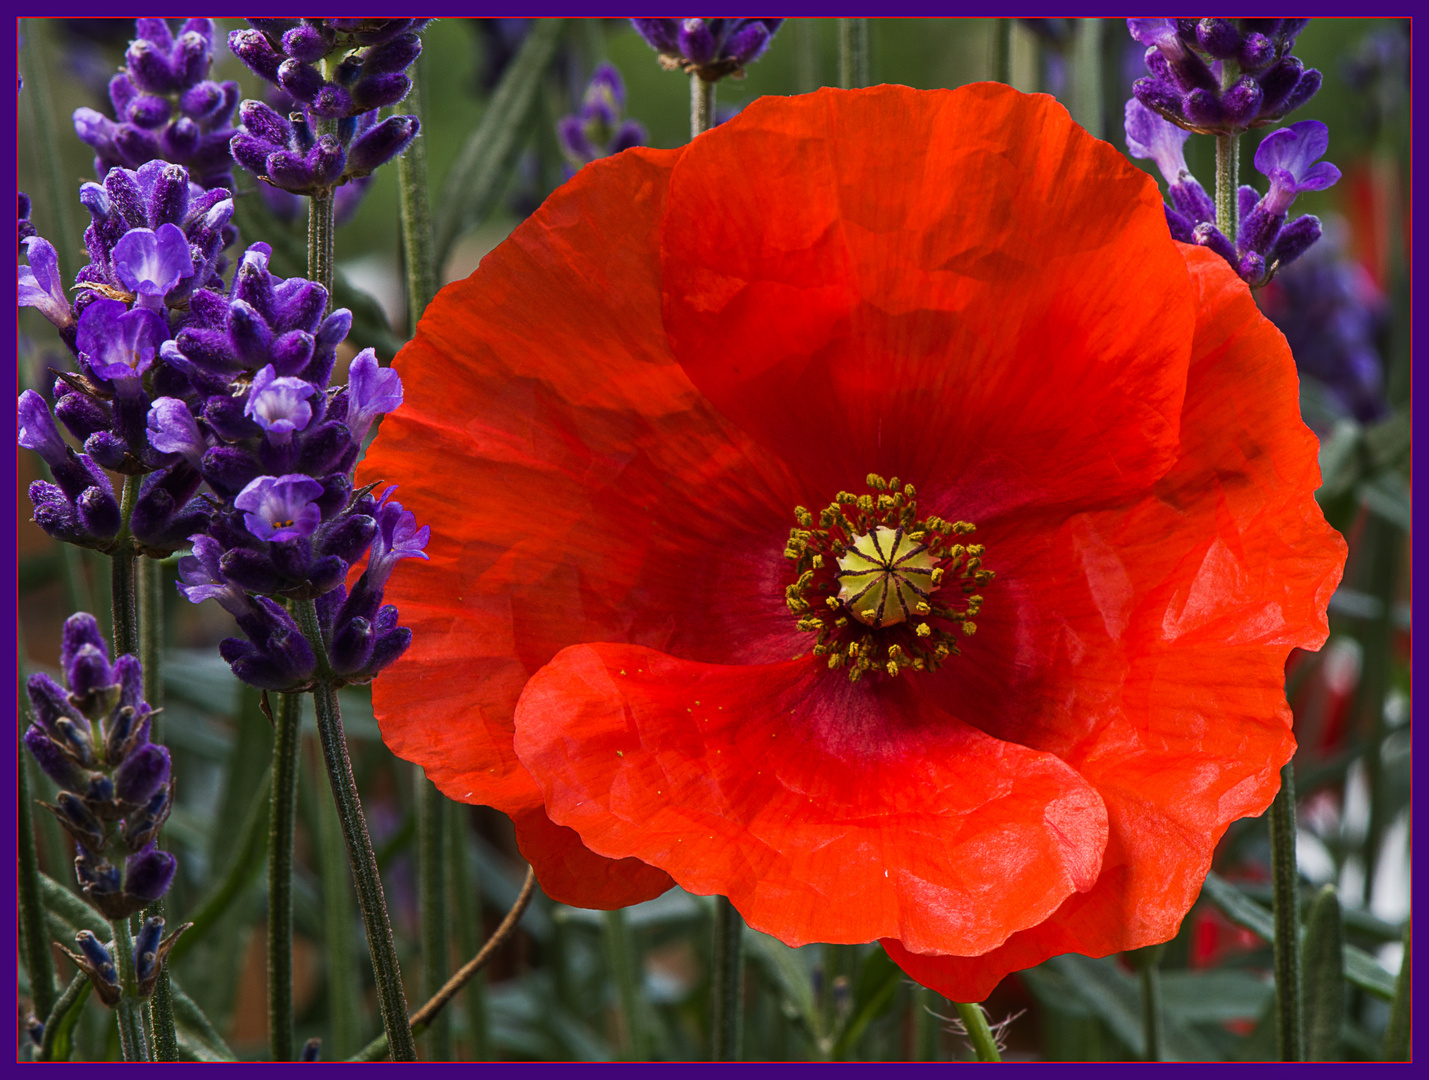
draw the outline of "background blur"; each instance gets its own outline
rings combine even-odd
[[[1396,972],[1409,905],[1409,383],[1408,20],[1315,19],[1296,41],[1295,54],[1325,74],[1322,91],[1287,120],[1318,119],[1330,126],[1329,154],[1344,178],[1329,190],[1300,196],[1294,212],[1320,215],[1326,237],[1257,296],[1290,341],[1302,372],[1302,412],[1322,439],[1323,507],[1352,545],[1344,584],[1331,603],[1331,640],[1319,654],[1292,656],[1287,679],[1299,737],[1300,865],[1304,888],[1338,884],[1350,939]],[[265,1055],[263,824],[271,733],[254,693],[234,681],[215,650],[232,625],[217,604],[191,605],[167,586],[166,734],[173,753],[179,800],[165,833],[181,862],[168,910],[187,918],[225,889],[221,916],[177,966],[176,976],[241,1058]],[[970,1057],[942,999],[906,981],[876,946],[787,947],[750,931],[747,936],[745,1057],[951,1060]],[[449,1012],[459,1056],[598,1060],[629,1055],[634,1041],[615,1008],[610,919],[537,898],[515,941]],[[625,20],[569,20],[493,204],[450,246],[443,280],[462,278],[569,174],[554,133],[557,119],[575,110],[596,62],[612,61],[626,80],[626,114],[646,125],[652,146],[677,146],[688,139],[688,80],[666,70]],[[134,32],[131,20],[21,20],[23,77],[49,81],[50,115],[38,115],[36,93],[20,94],[19,178],[40,233],[55,242],[68,279],[83,262],[78,184],[94,178],[91,151],[74,136],[69,116],[84,104],[112,115],[105,88]],[[324,1061],[353,1053],[380,1030],[355,909],[309,716],[298,833],[296,989],[300,1037],[322,1036]],[[1268,947],[1202,898],[1163,960],[1169,1047],[1190,1058],[1263,1058],[1272,1051]],[[1120,1059],[1138,1055],[1135,982],[1125,962],[1070,957],[1005,981],[987,1005],[994,1022],[1015,1015],[1004,1034],[1012,1059]],[[1025,20],[1012,25],[1011,82],[1020,89],[1055,93],[1090,131],[1124,149],[1121,114],[1143,54],[1120,20]],[[642,962],[647,1049],[665,1060],[703,1057],[710,907],[679,889],[625,913],[626,930]],[[442,19],[424,32],[420,65],[433,205],[531,20]],[[414,1006],[420,1001],[412,767],[391,757],[379,739],[365,689],[343,690],[343,710]],[[106,559],[54,543],[29,521],[33,456],[20,454],[17,489],[22,667],[56,673],[61,622],[76,609],[108,619]],[[386,363],[406,336],[394,168],[382,169],[335,243],[357,318],[348,355],[371,344]],[[872,19],[871,81],[948,88],[993,77],[996,20]],[[454,968],[496,926],[525,873],[505,817],[480,807],[460,811],[464,831],[453,844]],[[791,19],[743,80],[718,84],[719,117],[763,95],[800,93],[838,82],[835,19]],[[300,273],[306,215],[279,222],[237,169],[241,242],[271,241],[277,272]],[[1268,904],[1268,844],[1264,821],[1241,821],[1227,833],[1216,872]],[[50,325],[30,310],[19,314],[19,389],[47,385],[47,368],[68,366]],[[1385,1025],[1386,1002],[1355,988],[1343,1041],[1346,1056],[1373,1060]],[[72,889],[71,851],[47,815],[39,815],[41,868]],[[76,1035],[82,1054],[105,1056],[109,1014],[91,1001]],[[262,96],[260,81],[217,43],[214,80],[237,79],[246,98]],[[1209,191],[1214,185],[1214,138],[1191,136],[1187,162]],[[1241,181],[1266,186],[1250,163],[1263,128],[1242,140]],[[48,799],[53,787],[36,771],[31,788]],[[243,21],[219,20],[218,43]]]

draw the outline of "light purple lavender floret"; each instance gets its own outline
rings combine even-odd
[[[18,266],[18,306],[35,308],[56,327],[64,329],[74,325],[75,317],[66,288],[59,271],[57,252],[48,241],[38,236],[30,236],[23,241],[30,264]]]
[[[355,443],[361,443],[373,421],[379,416],[391,411],[402,403],[403,395],[400,377],[394,369],[379,367],[374,349],[366,348],[351,363],[348,376],[346,424]]]
[[[152,311],[137,306],[131,310],[120,300],[102,299],[89,304],[79,319],[76,344],[82,358],[95,378],[113,383],[120,396],[131,397],[142,395],[142,377],[152,365],[160,347],[169,335],[163,319]]]
[[[55,424],[48,405],[40,395],[32,390],[26,390],[19,395],[18,405],[19,429],[18,445],[37,453],[52,467],[66,460],[68,448]]]
[[[132,229],[121,238],[112,250],[116,274],[124,287],[137,296],[140,303],[155,308],[161,307],[166,294],[195,273],[187,239],[177,224],[165,223],[156,230]]]
[[[1331,163],[1317,161],[1328,150],[1328,127],[1319,121],[1304,120],[1270,133],[1261,142],[1254,159],[1255,168],[1270,179],[1270,190],[1264,200],[1264,206],[1270,214],[1284,214],[1298,193],[1327,189],[1340,179],[1340,170]]]
[[[1127,149],[1131,156],[1140,159],[1152,159],[1168,183],[1175,183],[1187,169],[1184,148],[1191,132],[1170,123],[1132,97],[1127,101],[1124,111],[1124,124]]]
[[[197,469],[207,446],[188,407],[182,400],[171,397],[159,397],[152,402],[146,421],[150,445],[161,453],[178,453]]]
[[[202,532],[189,538],[193,546],[192,554],[180,558],[177,567],[178,589],[189,601],[196,604],[208,599],[214,599],[234,617],[245,616],[251,613],[254,605],[243,589],[232,582],[223,574],[220,563],[223,552],[222,544]]]
[[[289,376],[277,377],[273,365],[269,364],[255,374],[243,413],[264,429],[270,442],[275,445],[287,445],[294,432],[303,430],[312,419],[313,409],[307,400],[319,392],[313,385],[299,378]]]
[[[366,572],[369,587],[380,592],[398,563],[404,559],[415,557],[429,559],[424,550],[430,538],[430,527],[425,525],[417,529],[415,515],[390,498],[397,486],[392,484],[383,492],[375,514],[377,533],[373,541]]]
[[[321,510],[313,501],[324,493],[323,485],[311,477],[301,474],[289,474],[281,477],[261,476],[250,482],[234,500],[235,507],[244,512],[244,522],[249,532],[258,539],[276,543],[312,536],[321,520]]]

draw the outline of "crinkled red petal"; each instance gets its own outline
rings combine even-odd
[[[633,858],[609,859],[596,854],[584,846],[578,833],[551,821],[542,807],[511,814],[519,850],[535,870],[543,892],[552,900],[577,907],[612,910],[651,899],[667,891],[674,883],[664,871]]]
[[[1220,259],[1201,248],[1181,246],[1198,298],[1198,321],[1182,425],[1182,458],[1151,496],[1124,511],[1082,515],[1069,526],[1063,557],[1049,561],[1088,593],[1110,639],[1122,643],[1128,659],[1118,688],[1102,692],[1103,706],[1062,713],[1043,704],[1034,717],[1014,717],[994,706],[1007,690],[981,682],[969,666],[955,688],[982,729],[1055,753],[1095,786],[1108,807],[1110,836],[1099,881],[1090,891],[1070,897],[1052,917],[981,956],[935,956],[896,941],[884,941],[889,954],[913,977],[956,1001],[982,1000],[1007,973],[1071,950],[1099,957],[1171,937],[1198,894],[1215,844],[1231,820],[1263,812],[1278,789],[1278,773],[1295,749],[1282,676],[1291,647],[1318,648],[1327,634],[1325,607],[1340,578],[1347,545],[1326,523],[1312,496],[1319,483],[1316,440],[1299,419],[1297,376],[1285,340],[1257,311],[1247,289]],[[1080,642],[1088,656],[1105,655],[1106,640]]]
[[[549,817],[578,831],[587,846],[611,858],[632,856],[662,868],[690,892],[726,894],[752,926],[795,946],[811,941],[854,942],[892,934],[920,948],[988,949],[1047,916],[1067,895],[1095,881],[1106,836],[1104,811],[1095,792],[1053,756],[984,736],[920,695],[911,678],[857,686],[811,659],[741,666],[699,664],[636,646],[603,643],[568,647],[531,679],[517,707],[516,751],[542,788]]]

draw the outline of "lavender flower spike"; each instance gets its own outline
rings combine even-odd
[[[1186,166],[1183,148],[1190,133],[1168,122],[1133,98],[1127,101],[1124,112],[1126,143],[1129,154],[1136,158],[1152,158],[1167,182],[1170,196],[1175,208],[1166,207],[1168,225],[1174,238],[1183,242],[1192,242],[1194,229],[1199,223],[1216,221],[1214,203]]]
[[[661,66],[693,73],[708,83],[728,76],[743,78],[745,65],[759,58],[784,20],[780,18],[687,18],[633,18],[631,23],[649,45],[659,53]]]

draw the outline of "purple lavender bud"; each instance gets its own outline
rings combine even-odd
[[[134,942],[134,966],[137,980],[142,984],[157,977],[159,968],[159,950],[165,923],[162,917],[156,915],[146,920],[135,937]]]
[[[106,403],[88,394],[71,389],[66,383],[62,392],[58,390],[54,413],[55,418],[61,421],[75,438],[82,441],[101,431],[108,430],[114,421],[113,412]]]
[[[323,491],[322,483],[301,474],[290,474],[281,477],[261,476],[247,485],[234,500],[235,508],[244,511],[244,522],[249,532],[258,539],[278,543],[310,536],[321,519],[321,511],[313,502]]]
[[[1318,92],[1322,81],[1322,74],[1317,69],[1306,69],[1281,105],[1276,109],[1277,117],[1282,116],[1299,108]]]
[[[283,55],[273,48],[264,34],[255,29],[231,31],[228,40],[229,49],[247,67],[266,81],[277,84],[278,80],[278,69],[284,59]]]
[[[1263,98],[1263,92],[1258,82],[1251,76],[1245,75],[1233,86],[1221,93],[1221,104],[1227,121],[1236,128],[1247,127],[1259,111]]]
[[[99,538],[113,537],[118,534],[122,521],[119,505],[113,497],[112,488],[105,489],[95,486],[84,491],[75,502],[80,523],[91,536]]]
[[[1172,203],[1180,213],[1191,221],[1192,226],[1206,221],[1214,222],[1216,217],[1214,202],[1198,181],[1188,173],[1181,181],[1167,186]]]
[[[219,85],[209,81],[202,81],[185,91],[179,102],[180,111],[187,117],[195,121],[209,120],[225,102],[225,93]]]
[[[333,46],[333,38],[330,33],[325,35],[320,27],[306,23],[283,33],[281,40],[282,52],[289,57],[308,63],[316,62],[326,56]]]
[[[178,79],[168,60],[167,49],[141,37],[131,43],[125,55],[125,64],[129,78],[138,89],[154,94],[168,94],[178,89]]]
[[[255,602],[263,616],[240,619],[240,625],[253,640],[247,641],[231,638],[220,643],[220,656],[231,665],[235,677],[260,689],[284,691],[298,689],[310,685],[316,665],[312,649],[296,625],[281,607],[265,597],[258,597]]]
[[[1243,255],[1236,267],[1238,275],[1249,285],[1257,287],[1265,283],[1267,279],[1265,258],[1258,251],[1250,250]]]
[[[179,559],[177,588],[191,603],[200,603],[206,599],[216,599],[226,611],[237,617],[247,615],[253,610],[253,604],[241,588],[229,581],[222,571],[220,563],[223,553],[221,543],[204,534],[196,534],[189,538],[193,546],[193,553]]]
[[[357,177],[365,176],[406,149],[419,132],[419,122],[415,116],[394,116],[386,119],[354,141],[348,163],[348,175]]]
[[[352,313],[346,307],[334,311],[323,320],[316,333],[316,338],[320,345],[331,348],[341,343],[345,338],[350,330],[352,322]],[[324,306],[326,301],[326,292],[314,283],[311,287],[314,303],[317,295],[321,295]],[[320,315],[321,308],[317,310]]]
[[[168,454],[175,453],[181,455],[197,469],[207,448],[187,405],[183,401],[170,397],[161,397],[154,400],[147,416],[147,425],[150,446],[161,453]]]
[[[362,670],[370,660],[376,640],[376,635],[368,619],[358,616],[347,621],[334,631],[329,653],[331,665],[337,675],[348,675]]]
[[[18,306],[34,307],[51,323],[62,330],[72,327],[76,320],[64,283],[60,276],[57,252],[49,242],[38,236],[31,236],[22,241],[29,263],[18,268]]]
[[[114,771],[114,794],[123,802],[142,805],[147,804],[154,794],[167,785],[170,773],[169,753],[165,747],[150,743],[136,748]]]
[[[144,129],[151,130],[162,127],[170,118],[170,105],[165,98],[144,94],[130,100],[124,119]]]
[[[105,842],[105,829],[103,824],[88,806],[82,797],[68,790],[60,790],[53,811],[58,821],[80,846],[81,858],[89,854],[84,847],[102,848]],[[96,864],[92,857],[85,860],[91,867],[96,885],[106,886],[111,882],[101,871],[102,863]],[[80,869],[79,859],[76,859],[76,870]]]
[[[83,790],[87,783],[86,771],[49,736],[40,724],[34,723],[27,728],[23,737],[24,742],[42,772],[60,788],[74,791]]]
[[[1275,213],[1262,201],[1257,205],[1242,219],[1237,239],[1237,248],[1243,252],[1257,252],[1263,255],[1269,251],[1284,222],[1285,217],[1284,213]]]
[[[32,711],[36,720],[53,736],[59,731],[56,725],[60,719],[83,722],[83,718],[68,700],[68,692],[49,676],[42,673],[35,673],[28,678],[26,688]]]
[[[366,552],[377,532],[378,528],[376,520],[367,514],[354,513],[346,515],[317,534],[314,539],[314,551],[322,556],[335,555],[350,565],[355,562]]]
[[[271,366],[275,372],[284,376],[293,376],[304,370],[313,357],[316,340],[313,335],[303,330],[294,330],[283,334],[272,341],[267,354],[272,360]]]
[[[278,85],[297,102],[308,103],[314,101],[326,84],[320,72],[312,66],[297,59],[287,59],[278,68]]]
[[[127,440],[111,431],[99,431],[90,436],[84,444],[85,454],[102,467],[114,471],[119,471],[129,453]]]
[[[767,48],[772,36],[772,30],[761,20],[751,20],[747,25],[733,33],[727,41],[723,50],[725,54],[742,66],[759,58]]]
[[[87,647],[99,650],[108,659],[108,645],[93,615],[81,612],[69,616],[63,624],[60,657],[61,667],[67,671],[79,652]]]
[[[399,36],[385,43],[369,49],[362,61],[361,70],[364,77],[405,71],[419,56],[422,48],[421,40],[416,34],[408,33]]]
[[[1272,261],[1282,267],[1292,263],[1307,251],[1321,236],[1322,228],[1320,220],[1313,215],[1302,215],[1281,229],[1271,254]]]
[[[118,997],[119,976],[111,954],[108,948],[99,942],[93,933],[87,930],[81,930],[76,935],[76,941],[86,962],[85,967],[91,978],[114,988]]]
[[[241,300],[230,301],[229,314],[229,339],[241,363],[246,367],[256,367],[267,355],[273,336],[267,322],[253,306]]]
[[[359,111],[368,111],[393,105],[403,100],[411,89],[411,79],[406,75],[399,72],[371,75],[366,74],[353,85],[351,92],[351,109]],[[415,118],[411,118],[415,124]]]
[[[70,689],[71,702],[83,713],[88,715],[99,709],[106,714],[118,700],[119,684],[114,678],[112,668],[108,660],[107,648],[85,645],[77,650],[66,666],[66,676]]]
[[[1174,122],[1186,123],[1183,94],[1162,82],[1147,77],[1135,81],[1132,88],[1135,98],[1149,109]]]
[[[202,479],[197,469],[188,462],[180,461],[165,469],[151,473],[143,483],[131,517],[131,531],[139,548],[150,557],[167,557],[197,530],[204,528],[209,517],[209,510],[204,502],[193,497]]]
[[[359,353],[349,366],[346,424],[354,441],[359,443],[363,441],[373,421],[379,416],[395,409],[402,403],[403,395],[400,377],[393,369],[380,367],[373,349],[369,348]]]
[[[1174,240],[1186,243],[1193,243],[1193,230],[1196,222],[1181,212],[1169,206],[1163,206],[1169,230]]]
[[[679,20],[678,41],[679,51],[696,66],[703,66],[715,58],[716,42],[706,19],[690,17]]]
[[[1220,255],[1234,267],[1238,263],[1233,245],[1215,225],[1208,222],[1196,226],[1193,235],[1193,239],[1196,244],[1206,247]]]
[[[125,844],[131,851],[137,851],[154,841],[158,832],[167,819],[172,808],[172,782],[168,786],[155,793],[140,812],[129,814],[125,817],[122,837]]]
[[[1246,36],[1239,49],[1237,59],[1244,72],[1257,72],[1276,59],[1276,47],[1271,39],[1262,34],[1252,32]]]
[[[1225,60],[1236,56],[1242,45],[1242,35],[1233,20],[1221,18],[1203,18],[1198,21],[1196,28],[1197,39],[1202,49],[1215,59]]]
[[[1241,184],[1237,190],[1237,204],[1239,220],[1244,221],[1254,209],[1260,200],[1260,194],[1250,185]]]
[[[1225,121],[1225,111],[1217,94],[1206,89],[1194,89],[1184,97],[1182,107],[1187,121],[1193,126],[1199,129],[1214,129]]]
[[[158,899],[166,893],[172,881],[177,865],[176,859],[171,855],[158,849],[152,843],[126,860],[123,887],[125,893],[146,903]]]
[[[347,90],[332,84],[325,84],[318,91],[309,105],[309,115],[323,119],[339,119],[347,117],[360,110]]]
[[[1265,199],[1267,212],[1282,215],[1300,192],[1326,189],[1340,179],[1340,171],[1331,163],[1317,161],[1328,149],[1328,128],[1320,121],[1306,120],[1270,133],[1261,142],[1254,159],[1255,168],[1270,179],[1270,190]]]
[[[241,449],[230,447],[216,447],[208,450],[202,459],[201,470],[204,478],[217,493],[226,498],[234,497],[256,479],[260,469],[251,455]]]
[[[280,148],[288,146],[294,136],[293,126],[289,120],[261,101],[248,100],[243,102],[239,108],[239,113],[241,125],[240,132],[245,133],[251,138]]]
[[[651,47],[661,53],[673,54],[680,52],[679,37],[679,20],[672,18],[631,18],[631,23],[637,31]]]
[[[158,302],[182,281],[193,276],[194,270],[187,239],[177,225],[165,224],[156,229],[130,229],[114,248],[114,262],[117,275],[125,287],[143,300],[151,298]]]
[[[1281,107],[1298,83],[1304,72],[1303,65],[1297,57],[1289,56],[1281,59],[1257,76],[1262,89],[1262,108],[1264,115],[1281,115]]]
[[[365,674],[368,680],[400,658],[409,647],[412,639],[411,629],[404,627],[394,627],[379,634],[367,666]]]

